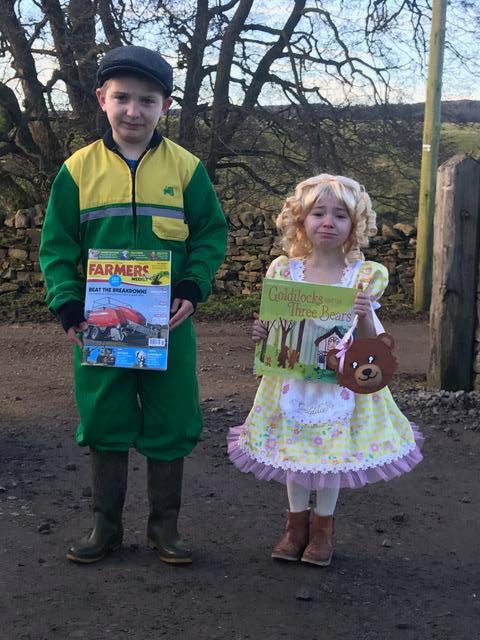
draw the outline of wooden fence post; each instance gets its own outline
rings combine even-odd
[[[471,390],[473,383],[474,342],[477,317],[477,282],[479,266],[480,216],[480,163],[468,155],[453,157],[439,167],[437,180],[433,261],[433,282],[430,315],[431,353],[427,384],[430,389],[461,390]]]

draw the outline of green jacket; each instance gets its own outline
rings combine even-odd
[[[40,263],[47,287],[47,305],[55,312],[68,303],[84,301],[86,262],[89,248],[167,250],[172,251],[172,269],[173,297],[189,298],[194,304],[208,298],[215,272],[223,261],[226,249],[227,225],[215,192],[202,163],[185,149],[156,133],[133,171],[117,150],[110,131],[104,138],[77,151],[63,165],[53,183],[42,233]]]

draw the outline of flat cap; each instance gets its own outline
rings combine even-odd
[[[173,70],[171,66],[160,54],[147,48],[139,46],[129,45],[115,48],[107,52],[100,62],[97,74],[97,82],[98,86],[102,86],[105,81],[115,76],[126,74],[133,74],[150,80],[160,85],[165,93],[166,97],[170,96],[173,90]]]

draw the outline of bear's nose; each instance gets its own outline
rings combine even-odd
[[[372,372],[372,369],[370,368],[365,368],[362,370],[362,374],[368,376],[369,378]]]

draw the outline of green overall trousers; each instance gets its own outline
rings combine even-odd
[[[81,350],[75,346],[74,367],[75,397],[81,421],[76,432],[76,440],[79,445],[92,447],[99,451],[127,451],[131,446],[145,456],[156,460],[169,461],[188,455],[196,445],[202,429],[202,418],[200,410],[196,372],[196,340],[192,320],[188,319],[170,333],[167,371],[153,371],[89,366],[81,365]]]

